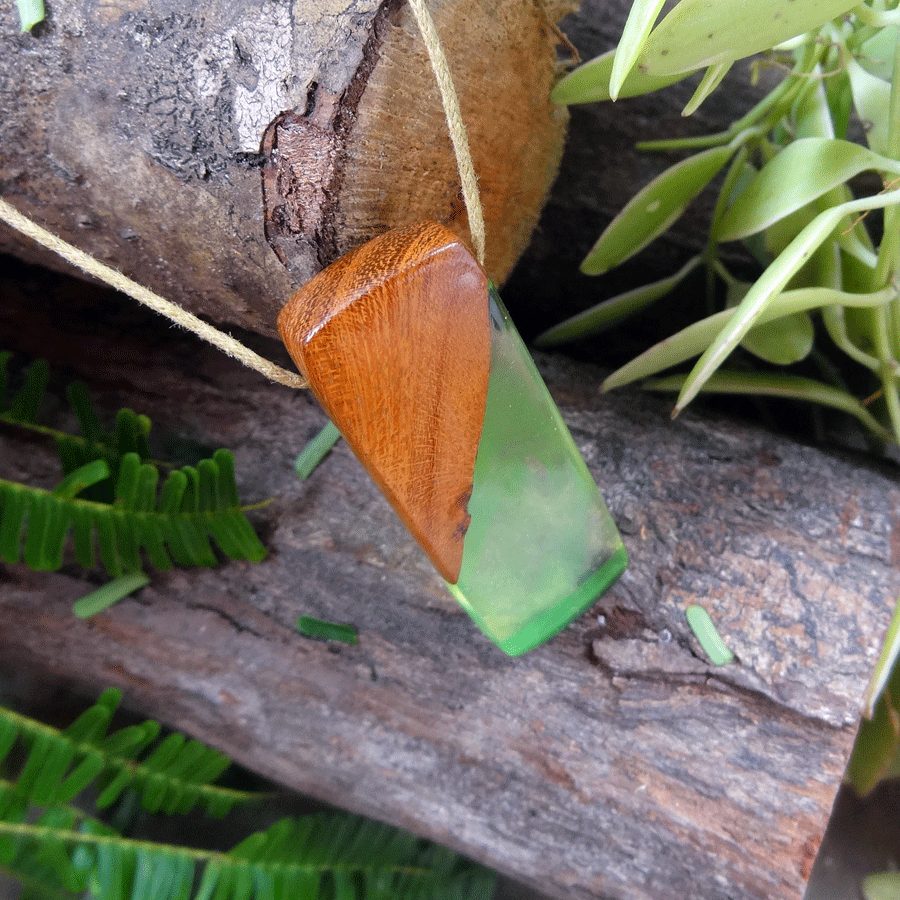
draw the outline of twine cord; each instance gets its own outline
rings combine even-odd
[[[73,265],[199,336],[232,357],[276,382],[295,388],[308,387],[305,379],[280,367],[254,352],[229,335],[213,327],[176,304],[163,298],[114,269],[101,262],[38,225],[0,198],[0,219],[21,233],[54,252]]]
[[[469,227],[476,258],[483,267],[485,259],[485,226],[477,179],[470,151],[467,133],[449,66],[434,22],[423,0],[408,0],[424,41],[435,77],[439,88],[460,177],[464,201],[469,221]]]
[[[79,269],[112,287],[197,335],[230,356],[275,382],[294,388],[308,388],[308,382],[301,376],[286,370],[261,356],[227,334],[215,328],[173,302],[167,300],[40,226],[0,198],[0,220],[61,257]],[[408,0],[424,41],[440,92],[459,172],[473,246],[479,263],[483,266],[485,257],[485,227],[477,180],[470,152],[467,134],[448,63],[433,20],[423,0]]]

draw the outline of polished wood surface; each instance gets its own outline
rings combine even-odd
[[[463,541],[469,522],[467,507],[484,414],[490,366],[490,341],[487,279],[479,265],[451,231],[432,222],[390,231],[350,253],[319,274],[292,297],[277,320],[283,342],[315,394],[358,457],[446,580],[456,583],[462,562]]]

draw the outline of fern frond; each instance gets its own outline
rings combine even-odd
[[[110,690],[63,732],[0,706],[0,764],[18,740],[28,750],[27,757],[15,782],[15,796],[20,804],[48,807],[68,804],[91,784],[98,790],[97,809],[104,809],[116,802],[127,788],[138,792],[145,809],[169,813],[184,813],[198,806],[217,817],[225,814],[236,804],[259,796],[211,784],[229,764],[228,758],[196,741],[186,741],[181,735],[170,735],[141,760],[141,757],[158,738],[159,725],[152,721],[125,727],[111,734],[107,730],[121,697],[120,691]],[[0,803],[0,819],[10,819]]]
[[[250,900],[276,898],[348,898],[372,900],[489,900],[493,892],[494,874],[466,862],[448,850],[436,849],[408,834],[373,821],[340,813],[281,820],[265,831],[252,835],[227,854],[138,841],[88,830],[50,829],[47,825],[0,821],[0,838],[15,844],[19,853],[29,841],[69,846],[69,861],[81,847],[93,894],[108,900]],[[198,867],[203,871],[197,888],[193,886]]]
[[[26,372],[24,384],[15,397],[8,400],[6,396],[8,385],[8,364],[13,354],[3,351],[0,355],[0,417],[21,424],[31,424],[36,422],[49,377],[49,366],[46,360],[36,360],[32,362]]]
[[[117,479],[121,458],[128,453],[137,453],[142,462],[150,460],[148,440],[151,424],[148,417],[123,409],[118,412],[113,433],[105,433],[85,387],[81,382],[73,382],[66,386],[67,399],[81,427],[81,435],[70,435],[53,428],[39,424],[37,420],[49,377],[49,366],[45,360],[37,360],[31,363],[26,372],[23,385],[14,397],[8,398],[8,368],[12,353],[0,351],[0,420],[54,437],[65,476],[89,463],[102,460],[108,464],[113,479]],[[111,502],[110,486],[101,486],[85,493],[85,498],[101,502]]]
[[[15,782],[0,781],[0,868],[29,880],[35,897],[67,898],[87,891],[106,900],[491,900],[495,875],[451,852],[386,825],[347,814],[326,814],[279,821],[267,829],[249,836],[227,853],[134,840],[69,804],[89,784],[97,785],[97,807],[109,806],[127,786],[141,795],[145,808],[179,812],[199,804],[212,812],[224,812],[237,802],[256,796],[208,784],[228,761],[218,753],[176,734],[166,738],[141,760],[160,728],[152,721],[106,734],[121,693],[109,690],[64,732],[0,708],[0,764],[18,740],[28,751]]]
[[[53,805],[36,816],[34,808],[26,802],[14,784],[0,780],[0,870],[15,876],[25,884],[35,898],[43,900],[52,896],[61,899],[82,895],[87,886],[88,872],[84,864],[85,850],[79,847],[71,848],[60,838],[60,834],[84,832],[114,836],[116,832],[100,821],[71,806]],[[19,833],[24,825],[26,834],[30,832],[29,825],[41,829],[42,841],[22,840]]]
[[[238,501],[232,453],[221,449],[195,468],[189,466],[171,472],[157,497],[158,472],[152,464],[142,463],[136,452],[123,455],[111,505],[99,503],[78,496],[82,487],[95,484],[104,464],[93,461],[70,474],[54,492],[0,479],[0,557],[10,564],[23,560],[32,569],[46,571],[59,569],[68,537],[72,532],[76,559],[85,568],[94,567],[97,547],[103,565],[112,577],[142,569],[141,551],[155,567],[164,570],[176,564],[211,566],[217,563],[209,538],[231,559],[260,561],[266,554]]]

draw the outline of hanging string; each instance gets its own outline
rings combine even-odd
[[[33,222],[5,201],[0,198],[0,219],[21,233],[54,252],[73,265],[199,336],[232,357],[276,382],[295,388],[309,387],[305,379],[280,367],[254,352],[229,335],[213,327],[176,304],[164,299],[116,270],[104,264]]]
[[[303,377],[288,371],[259,355],[229,335],[215,328],[176,304],[163,298],[40,226],[0,198],[0,220],[58,255],[79,269],[116,289],[202,338],[227,354],[273,381],[295,388],[308,388],[308,382]],[[467,134],[448,63],[433,20],[423,0],[408,0],[422,35],[439,88],[460,177],[473,246],[478,262],[485,265],[485,225],[477,180],[470,152]]]
[[[477,180],[471,156],[467,133],[450,70],[433,20],[423,0],[408,0],[424,41],[440,92],[461,181],[464,202],[466,207],[473,247],[478,262],[483,266],[485,258],[485,225]]]

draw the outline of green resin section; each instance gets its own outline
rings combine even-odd
[[[485,634],[509,655],[518,655],[544,642],[582,612],[620,576],[628,560],[620,537],[588,469],[529,354],[492,285],[490,295],[491,341],[491,370],[483,429],[477,454],[472,495],[467,507],[472,520],[466,533],[459,582],[447,586]]]

